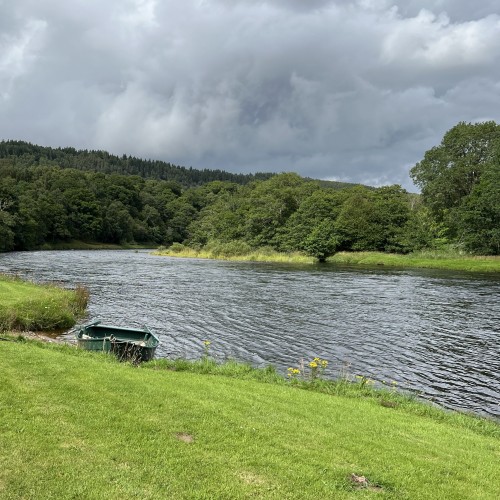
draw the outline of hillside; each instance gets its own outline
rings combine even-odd
[[[143,159],[125,155],[120,157],[101,150],[78,150],[72,147],[60,148],[44,147],[21,141],[0,141],[0,158],[15,160],[16,164],[21,164],[27,166],[41,165],[48,166],[57,166],[81,170],[98,172],[107,174],[136,175],[146,179],[166,180],[177,182],[186,188],[199,186],[214,181],[226,181],[241,184],[246,184],[253,181],[269,179],[274,173],[236,174],[221,170],[197,169],[174,165],[160,160]]]

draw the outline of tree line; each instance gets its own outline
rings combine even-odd
[[[271,177],[274,173],[237,174],[217,169],[202,169],[198,170],[191,167],[180,166],[159,160],[143,159],[125,155],[117,156],[101,150],[78,150],[72,147],[60,148],[54,148],[35,145],[24,141],[0,141],[0,158],[9,159],[15,164],[21,166],[56,166],[81,170],[98,172],[108,174],[115,173],[125,175],[137,175],[145,178],[174,181],[186,188],[197,186],[216,180],[221,180],[243,184],[258,180],[263,180]]]
[[[176,242],[198,248],[216,245],[230,246],[236,252],[265,247],[280,251],[301,251],[322,261],[337,251],[377,251],[405,253],[421,249],[453,245],[475,253],[500,255],[500,127],[493,122],[477,124],[460,123],[446,134],[441,144],[428,151],[409,174],[422,191],[422,195],[410,194],[397,185],[378,188],[321,182],[287,173],[228,179],[223,175],[205,182],[194,175],[189,182],[181,182],[182,178],[163,179],[164,173],[154,176],[137,166],[149,161],[114,157],[104,152],[78,152],[69,148],[55,150],[13,141],[0,143],[0,251],[35,249],[49,243],[77,240],[122,244],[132,242],[169,246]],[[119,167],[117,172],[92,167],[101,156],[107,169],[114,161]],[[130,172],[124,168],[126,164],[135,165]]]

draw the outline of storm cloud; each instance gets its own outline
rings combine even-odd
[[[0,139],[21,139],[44,145],[101,149],[201,168],[219,168],[234,172],[295,171],[305,176],[378,185],[398,183],[413,191],[408,169],[456,123],[500,119],[500,15],[494,1],[471,2],[459,0],[425,1],[243,0],[74,0],[0,0]]]

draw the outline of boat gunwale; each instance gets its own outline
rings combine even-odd
[[[109,339],[109,335],[99,336],[95,336],[90,335],[91,338],[86,339],[82,336],[88,332],[92,332],[92,329],[99,330],[99,329],[111,331],[113,335],[113,331],[118,332],[123,332],[126,338],[127,333],[134,333],[142,336],[147,335],[148,337],[146,340],[148,343],[152,341],[153,345],[148,347],[157,347],[160,342],[159,338],[146,326],[142,328],[124,327],[113,325],[108,325],[96,322],[85,325],[78,325],[76,337],[79,342],[104,342]],[[139,339],[134,339],[120,338],[117,335],[116,342],[133,342]]]

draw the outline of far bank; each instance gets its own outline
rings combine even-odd
[[[404,255],[379,252],[340,252],[328,258],[325,262],[338,264],[368,266],[381,266],[403,268],[421,268],[451,270],[472,272],[495,273],[500,273],[500,256],[476,256],[452,252],[422,251]],[[267,248],[255,250],[247,253],[235,255],[228,252],[203,249],[194,249],[180,245],[174,245],[169,248],[160,248],[153,252],[153,255],[185,258],[194,258],[213,259],[233,261],[270,262],[308,264],[318,263],[316,259],[299,252],[288,253],[275,251]]]

